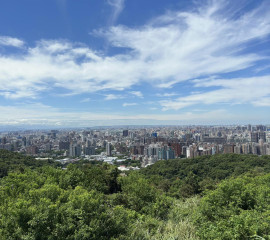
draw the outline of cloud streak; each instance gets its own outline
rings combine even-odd
[[[120,15],[124,8],[124,4],[125,0],[109,0],[107,1],[108,3],[113,9],[109,24],[111,25],[111,26],[115,24],[119,16]]]
[[[194,87],[204,88],[202,89],[213,87],[217,88],[216,90],[208,91],[201,93],[190,94],[190,95],[172,100],[160,101],[164,111],[165,110],[177,110],[194,105],[200,105],[223,104],[251,104],[255,106],[270,106],[270,75],[266,76],[245,78],[221,79],[212,79],[200,80],[194,81]]]
[[[104,100],[108,101],[111,100],[122,99],[125,97],[121,95],[111,94],[107,94]]]
[[[139,104],[135,103],[123,103],[122,106],[124,107],[135,106]]]
[[[130,91],[129,93],[139,98],[143,98],[143,93],[142,95],[141,91]]]
[[[1,45],[4,46],[8,46],[20,48],[24,45],[24,42],[21,40],[17,38],[14,38],[6,36],[0,36],[0,47]]]

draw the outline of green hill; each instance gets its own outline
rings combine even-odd
[[[6,169],[0,180],[0,240],[16,239],[35,240],[71,240],[75,239],[86,240],[118,239],[123,240],[157,240],[180,239],[186,240],[209,239],[231,240],[254,239],[270,239],[270,206],[270,156],[261,157],[250,155],[223,155],[207,156],[191,159],[160,161],[151,166],[139,171],[131,171],[126,175],[120,173],[116,166],[105,164],[69,164],[66,170],[59,168],[50,162],[37,161],[30,157],[26,157],[16,153],[1,151],[0,161]]]
[[[47,160],[37,160],[34,158],[30,156],[26,156],[19,153],[9,151],[5,150],[0,150],[0,178],[7,176],[8,172],[13,171],[19,170],[22,171],[26,168],[30,168],[33,169],[39,167],[41,167],[47,165],[53,165],[54,163],[53,161]]]

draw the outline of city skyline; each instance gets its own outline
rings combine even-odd
[[[0,127],[53,128],[125,125],[205,125],[270,124],[270,62],[269,58],[270,22],[270,4],[266,1],[245,0],[237,1],[182,1],[172,0],[164,2],[160,0],[138,1],[119,0],[85,1],[75,2],[67,0],[29,1],[28,2],[11,0],[1,2],[0,29]]]
[[[104,161],[113,165],[115,161],[121,163],[125,159],[136,159],[141,163],[136,166],[145,167],[154,163],[159,160],[166,160],[178,158],[193,158],[199,156],[227,153],[262,155],[270,155],[270,126],[260,125],[249,125],[243,126],[177,126],[161,127],[135,128],[94,128],[71,130],[72,129],[58,130],[31,130],[21,131],[1,132],[0,137],[0,149],[4,149],[9,151],[13,151],[35,156],[39,159],[52,157],[63,164],[70,162],[78,161],[82,159],[89,161]]]

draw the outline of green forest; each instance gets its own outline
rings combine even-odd
[[[114,165],[102,164],[92,164],[84,161],[78,164],[69,164],[65,169],[51,161],[39,161],[19,154],[1,150],[0,155],[0,240],[110,240],[182,240],[213,239],[217,240],[270,239],[270,156],[263,156],[227,154],[200,157],[192,159],[183,159],[160,161],[144,169],[122,173]]]

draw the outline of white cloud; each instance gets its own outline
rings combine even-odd
[[[107,94],[105,98],[105,100],[112,100],[121,99],[125,97],[121,95],[111,94]]]
[[[255,106],[268,107],[270,107],[270,97],[263,97],[257,100],[255,100],[251,103]]]
[[[1,115],[0,118],[0,126],[4,125],[21,126],[25,125],[30,126],[51,126],[70,127],[111,125],[122,124],[135,124],[142,123],[149,124],[172,123],[176,124],[177,123],[195,123],[199,124],[206,123],[215,123],[221,121],[236,120],[243,120],[246,116],[235,116],[224,110],[217,110],[208,112],[198,113],[187,112],[180,114],[133,114],[135,115],[99,113],[101,114],[90,112],[92,111],[79,112],[75,110],[63,111],[57,108],[52,107],[39,103],[30,103],[26,104],[22,104],[15,106],[0,106]]]
[[[256,69],[253,71],[257,73],[265,70],[270,69],[270,64],[262,66],[256,68]]]
[[[143,98],[143,94],[139,91],[130,91],[129,93],[137,97],[142,98]]]
[[[211,87],[215,87],[218,89],[210,91],[207,91],[203,93],[199,93],[191,94],[187,96],[178,98],[174,100],[160,101],[164,111],[172,109],[177,110],[190,106],[194,105],[211,104],[252,104],[255,106],[270,106],[270,75],[267,76],[244,78],[225,79],[205,80],[198,80],[194,81],[194,87],[206,88]]]
[[[165,93],[161,94],[159,93],[155,95],[158,97],[170,97],[178,95],[177,93]]]
[[[226,16],[224,1],[215,1],[195,11],[185,12],[170,12],[139,28],[130,28],[122,26],[112,27],[108,30],[100,30],[99,34],[103,36],[115,47],[131,49],[123,54],[118,54],[111,56],[105,56],[84,45],[62,40],[40,40],[34,47],[26,47],[18,56],[6,54],[0,56],[0,94],[8,98],[36,97],[42,92],[50,91],[55,88],[63,88],[73,94],[89,93],[104,90],[122,90],[129,89],[133,86],[146,82],[156,87],[168,88],[179,82],[186,81],[204,76],[215,75],[245,69],[256,64],[258,60],[265,59],[262,53],[244,53],[252,40],[258,43],[270,34],[270,9],[265,7],[259,8],[247,13],[243,13],[238,17]],[[10,39],[3,41],[15,46],[22,46],[23,42],[12,38],[2,37],[0,39]],[[123,1],[110,0],[110,4],[120,11],[123,5]]]
[[[17,47],[19,48],[23,46],[24,44],[25,43],[21,40],[17,38],[7,37],[9,36],[0,36],[0,47],[1,45],[4,46],[8,46]]]
[[[124,8],[124,4],[125,0],[109,0],[107,1],[109,5],[113,7],[113,10],[112,15],[110,21],[110,25],[114,25],[118,18],[120,14],[123,10]]]
[[[123,105],[121,106],[125,107],[139,105],[136,103],[123,103]]]

